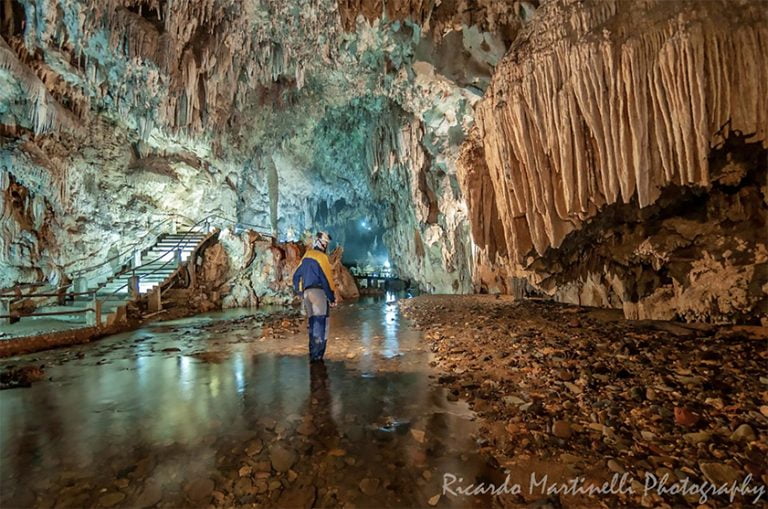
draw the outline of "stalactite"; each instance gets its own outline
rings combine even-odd
[[[765,237],[766,209],[762,191],[768,144],[768,12],[753,3],[598,0],[554,0],[544,4],[499,65],[488,92],[476,107],[477,131],[465,142],[459,164],[460,181],[468,203],[476,247],[474,281],[479,291],[509,291],[524,287],[562,301],[585,305],[622,307],[627,317],[719,321],[759,320],[765,305]]]
[[[60,127],[73,128],[76,124],[71,115],[49,94],[45,85],[29,68],[20,62],[16,54],[2,37],[0,37],[0,70],[8,71],[15,79],[27,98],[26,102],[27,116],[36,134],[41,134]]]
[[[498,200],[499,213],[508,231],[508,249],[516,261],[528,253],[528,236],[539,255],[561,243],[564,237],[608,203],[627,202],[636,195],[641,208],[655,202],[662,187],[669,183],[704,186],[709,184],[708,154],[711,149],[735,130],[768,144],[768,32],[765,12],[755,7],[747,25],[727,18],[728,5],[715,3],[693,4],[654,24],[642,19],[650,13],[665,11],[651,2],[645,7],[617,1],[577,2],[568,0],[548,4],[530,31],[503,61],[488,93],[476,110],[485,156]],[[621,8],[631,22],[617,27],[612,21]],[[516,219],[525,217],[524,226]]]

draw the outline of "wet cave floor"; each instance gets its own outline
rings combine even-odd
[[[518,302],[486,296],[468,297],[427,296],[400,301],[370,298],[342,305],[333,312],[325,364],[309,365],[303,320],[294,310],[236,310],[153,324],[86,345],[1,360],[0,373],[22,375],[18,388],[0,391],[0,507],[615,507],[700,506],[701,495],[669,491],[676,485],[751,481],[731,501],[727,493],[707,497],[704,507],[749,506],[767,482],[768,426],[768,345],[759,330],[623,321],[613,313],[543,302]],[[614,487],[586,495],[585,489],[615,480]],[[503,487],[497,497],[477,488]],[[651,482],[666,475],[666,490]]]
[[[0,507],[193,507],[218,506],[343,507],[422,506],[438,503],[442,471],[470,478],[481,475],[486,464],[479,458],[473,435],[477,426],[465,403],[447,400],[448,392],[431,380],[430,354],[419,333],[402,320],[397,302],[371,298],[339,306],[332,314],[327,360],[320,366],[307,363],[305,329],[296,313],[236,310],[159,323],[82,346],[5,359],[0,366],[6,369],[41,367],[38,380],[28,387],[0,391]],[[483,496],[444,504],[484,506]]]

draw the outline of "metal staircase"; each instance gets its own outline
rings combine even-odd
[[[150,246],[141,251],[134,247],[102,263],[74,274],[75,280],[72,284],[59,288],[42,285],[19,285],[15,292],[0,295],[0,331],[0,336],[11,337],[98,325],[108,325],[126,316],[126,308],[129,302],[150,294],[169,279],[190,256],[206,237],[211,228],[208,220],[184,228],[177,225],[178,220],[174,218],[161,223],[147,233],[158,235]],[[26,300],[37,302],[33,312],[25,312],[13,306]],[[157,234],[158,226],[170,231]]]
[[[74,282],[59,287],[38,283],[17,285],[10,289],[0,291],[0,338],[17,337],[91,326],[109,326],[125,319],[129,302],[145,301],[149,312],[157,311],[160,307],[162,292],[175,284],[178,271],[201,244],[217,231],[211,225],[226,226],[236,231],[242,227],[264,231],[263,227],[237,222],[216,214],[211,214],[193,224],[177,216],[171,216],[149,229],[143,237],[129,246],[122,252],[93,266],[70,274]]]
[[[186,261],[195,249],[206,236],[206,232],[188,230],[170,234],[162,234],[154,245],[147,250],[136,255],[132,265],[92,287],[88,288],[87,292],[92,292],[101,305],[101,314],[105,316],[114,313],[137,295],[147,294],[164,282]],[[74,297],[71,307],[88,308],[94,299],[88,294]],[[84,318],[80,312],[65,316],[70,320],[83,321]],[[61,310],[66,310],[65,306],[55,306]]]

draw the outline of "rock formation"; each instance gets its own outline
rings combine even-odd
[[[768,38],[766,11],[756,4],[723,2],[559,2],[547,3],[517,39],[499,67],[488,92],[477,108],[477,131],[462,149],[462,179],[472,217],[474,239],[478,247],[476,283],[490,290],[522,288],[520,277],[537,289],[562,301],[624,308],[627,317],[680,318],[695,320],[744,320],[766,313],[766,149],[768,145]]]
[[[30,3],[7,0],[1,29],[0,56],[3,191],[12,180],[25,188],[37,211],[50,210],[32,226],[3,215],[4,246],[0,258],[9,269],[0,275],[0,286],[49,280],[52,273],[68,274],[121,252],[171,213],[195,220],[212,213],[260,227],[293,241],[306,229],[328,228],[342,241],[351,235],[346,226],[365,217],[383,233],[377,240],[391,247],[392,262],[403,275],[435,291],[470,291],[471,265],[466,211],[456,179],[455,162],[459,146],[472,123],[472,107],[490,81],[493,70],[522,23],[531,16],[536,2],[484,2],[478,11],[464,2],[382,4],[378,2],[287,2],[272,0],[253,5],[221,0],[189,3],[133,1],[79,2],[52,0]],[[106,238],[111,251],[102,249]]]
[[[765,162],[768,116],[766,12],[758,3],[743,1],[682,2],[606,0],[496,1],[346,0],[237,2],[222,0],[180,3],[155,0],[4,2],[0,31],[0,288],[28,282],[55,283],[118,254],[145,247],[153,240],[153,229],[173,215],[193,223],[214,213],[221,228],[233,223],[276,236],[283,251],[308,230],[328,229],[340,244],[387,258],[398,273],[429,291],[455,293],[479,291],[545,295],[564,301],[623,308],[628,316],[723,321],[757,321],[766,314]],[[281,298],[279,256],[258,248],[262,276],[250,264],[231,289],[227,306]],[[205,275],[215,282],[245,268],[224,237],[219,247],[233,265]],[[372,232],[363,241],[354,226],[364,222]]]
[[[237,235],[227,229],[219,234],[217,241],[202,252],[197,284],[200,290],[200,302],[196,305],[205,310],[218,308],[255,307],[272,304],[288,304],[298,300],[293,290],[292,276],[306,250],[305,244],[295,242],[279,242],[250,230]],[[329,255],[337,288],[338,301],[357,298],[360,294],[354,278],[341,263],[342,249],[338,248]]]

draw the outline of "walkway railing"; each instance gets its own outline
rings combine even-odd
[[[155,274],[166,267],[170,262],[181,263],[181,252],[180,248],[191,235],[201,233],[194,230],[202,225],[206,226],[203,231],[207,233],[210,229],[210,219],[219,216],[214,215],[210,215],[191,226],[173,246],[167,249],[151,260],[145,263],[120,270],[112,278],[131,273],[134,279],[136,276],[136,271],[162,260],[172,253],[173,257],[166,260],[162,265],[141,275],[148,276]],[[113,295],[127,287],[130,283],[126,283],[109,294]],[[138,285],[138,281],[136,281],[135,285]]]
[[[361,268],[353,265],[349,270],[354,277],[361,278],[391,279],[398,279],[399,277],[397,273],[393,269],[386,267],[369,267]]]
[[[180,216],[176,214],[170,214],[168,218],[150,228],[142,238],[134,242],[121,252],[93,266],[76,271],[71,274],[73,281],[64,285],[60,286],[53,290],[56,294],[74,285],[76,279],[86,274],[89,274],[111,263],[116,260],[125,259],[128,253],[135,257],[136,246],[142,245],[149,235],[163,226],[168,224],[173,221],[175,230],[175,223]],[[23,298],[40,297],[44,297],[44,294],[37,292],[24,294],[18,290],[29,287],[36,288],[44,286],[49,286],[45,283],[23,283],[8,289],[0,290],[0,299],[9,296],[16,297],[18,301]]]
[[[34,291],[24,294],[23,290],[29,288],[39,288],[47,285],[43,283],[28,283],[20,284],[8,289],[0,290],[0,321],[6,321],[16,318],[35,316],[51,316],[93,312],[93,321],[100,324],[101,301],[96,298],[102,283],[95,289],[84,291],[65,291],[77,283],[78,279],[117,260],[124,259],[129,252],[136,261],[136,246],[141,245],[152,232],[173,221],[173,231],[176,231],[176,220],[183,216],[172,214],[168,218],[150,228],[143,237],[118,254],[91,267],[74,272],[72,282],[47,291]],[[217,213],[212,213],[192,225],[188,230],[175,244],[147,263],[126,267],[124,261],[122,268],[107,279],[112,279],[131,272],[138,291],[138,286],[135,276],[136,270],[161,260],[169,254],[174,252],[174,257],[167,260],[159,267],[154,268],[143,276],[155,274],[164,268],[171,262],[180,262],[180,246],[191,235],[199,232],[193,230],[202,226],[202,232],[209,233],[215,224],[230,223],[235,230],[239,226],[246,227],[263,234],[272,235],[267,227],[237,221]],[[91,295],[92,307],[72,309],[67,311],[33,312],[13,315],[11,307],[17,301],[34,298],[58,297],[59,304],[82,295]],[[127,283],[107,294],[112,296],[131,283]]]

